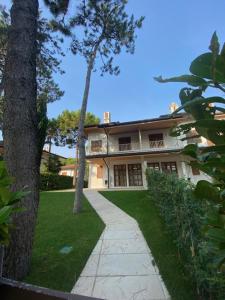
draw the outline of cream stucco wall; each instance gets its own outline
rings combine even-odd
[[[193,175],[191,168],[188,164],[188,159],[178,154],[169,154],[167,155],[144,156],[133,157],[127,158],[129,157],[120,158],[122,157],[116,158],[108,158],[107,163],[109,167],[109,188],[114,188],[114,165],[125,164],[126,166],[129,164],[135,164],[140,163],[142,166],[142,171],[143,187],[147,187],[145,172],[147,167],[147,163],[156,162],[160,164],[163,162],[176,162],[178,175],[181,178],[189,179],[195,184],[200,180],[210,180],[210,177],[201,172],[200,175]],[[108,174],[107,168],[104,162],[100,163],[95,163],[94,160],[89,164],[89,188],[107,188]],[[103,168],[103,178],[97,178],[97,166],[101,165]],[[128,167],[126,167],[127,183],[127,187],[129,187],[128,172]]]

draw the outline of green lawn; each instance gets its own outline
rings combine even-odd
[[[78,215],[73,215],[72,210],[74,197],[74,193],[70,192],[42,192],[41,196],[33,250],[31,269],[30,273],[25,280],[26,282],[63,291],[70,291],[81,272],[104,227],[103,223],[89,204],[84,198],[84,208],[82,213]],[[73,247],[71,252],[67,254],[61,254],[60,250],[65,246]]]
[[[153,202],[149,197],[147,191],[107,191],[102,193],[105,197],[137,220],[141,229],[150,248],[171,296],[173,300],[191,300],[198,299],[195,293],[195,287],[192,280],[184,270],[178,255],[177,249],[173,242],[162,221]]]

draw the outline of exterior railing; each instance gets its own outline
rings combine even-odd
[[[91,147],[89,143],[87,143],[86,148],[86,155],[94,155],[109,154],[113,154],[118,153],[116,154],[125,153],[139,152],[151,151],[155,151],[165,149],[165,150],[170,149],[170,150],[174,149],[178,149],[182,148],[182,144],[175,140],[168,145],[162,140],[158,140],[160,141],[144,141],[142,147],[139,142],[133,142],[125,144],[121,144],[113,142],[109,142],[108,147],[108,152],[107,150],[107,146],[103,144],[103,147],[98,149],[98,151],[92,151]]]
[[[162,140],[156,140],[154,141],[150,141],[150,148],[160,148],[164,147],[164,141]]]
[[[133,149],[132,148],[132,144],[130,143],[126,143],[128,144],[119,144],[119,151],[125,151]]]

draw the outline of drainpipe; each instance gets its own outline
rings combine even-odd
[[[103,128],[105,132],[107,145],[107,157],[109,153],[109,135],[105,127],[103,127]]]
[[[108,184],[107,185],[109,189],[109,167],[107,163],[106,162],[105,158],[103,158],[103,160],[107,168],[107,172]]]
[[[109,135],[105,127],[103,127],[105,132],[107,145],[107,157],[109,153]],[[108,184],[108,189],[109,187],[109,167],[104,158],[103,159],[103,160],[106,166],[107,166],[107,170]]]

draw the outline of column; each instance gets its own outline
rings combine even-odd
[[[140,150],[142,150],[142,138],[141,131],[139,128],[139,142]]]
[[[147,190],[147,184],[146,175],[147,163],[144,159],[144,157],[141,157],[142,172],[143,185],[145,189],[146,188]]]

